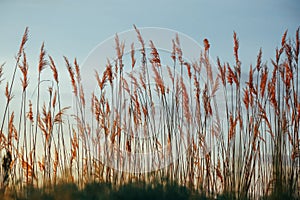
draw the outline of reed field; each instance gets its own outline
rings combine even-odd
[[[279,40],[281,45],[276,48],[272,59],[262,60],[263,48],[258,51],[257,58],[251,66],[243,66],[239,56],[239,37],[234,31],[233,38],[233,62],[219,60],[213,61],[209,58],[210,44],[207,38],[203,40],[203,50],[196,61],[185,60],[179,37],[170,38],[173,48],[168,57],[173,63],[166,67],[160,52],[155,45],[155,41],[144,41],[142,33],[134,25],[140,48],[136,49],[133,43],[125,63],[124,43],[116,34],[115,41],[116,56],[114,60],[108,60],[104,70],[91,70],[91,78],[97,82],[95,89],[88,94],[82,81],[81,67],[76,59],[63,57],[64,66],[59,66],[42,43],[38,57],[39,61],[37,67],[28,63],[26,49],[29,32],[26,28],[15,58],[15,66],[0,65],[0,86],[4,92],[0,94],[1,109],[0,120],[0,145],[1,155],[0,178],[0,198],[7,199],[257,199],[300,199],[300,139],[299,130],[300,122],[299,37],[299,27],[293,36],[287,30]],[[61,90],[61,79],[68,79],[70,91],[68,97]],[[30,82],[29,67],[37,71],[37,82]],[[12,72],[12,77],[8,77],[2,72],[9,67]],[[70,77],[60,77],[61,70],[67,71]],[[67,105],[61,102],[71,96],[72,101]],[[44,77],[45,70],[51,72],[51,76]],[[35,88],[34,96],[28,92],[30,88]],[[20,101],[14,101],[17,96]]]

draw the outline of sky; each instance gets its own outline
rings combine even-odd
[[[14,63],[14,57],[18,50],[22,35],[26,27],[29,27],[29,40],[26,46],[26,50],[31,74],[31,84],[35,82],[40,45],[45,41],[45,50],[54,58],[57,63],[61,76],[68,76],[63,60],[63,56],[67,56],[71,61],[76,57],[79,63],[83,62],[95,46],[113,35],[133,28],[133,24],[140,28],[145,27],[160,27],[174,30],[186,34],[201,44],[204,38],[208,39],[211,45],[210,54],[212,59],[216,60],[217,56],[224,62],[234,63],[233,50],[233,32],[236,32],[240,41],[240,58],[242,62],[242,68],[248,69],[251,64],[255,64],[257,54],[261,47],[263,51],[263,62],[270,62],[270,58],[275,56],[275,48],[280,45],[281,35],[288,29],[288,37],[294,37],[296,29],[300,26],[300,2],[296,0],[254,0],[250,1],[236,0],[219,1],[215,0],[159,0],[146,1],[138,0],[123,1],[119,0],[88,0],[84,1],[72,0],[0,0],[0,64],[6,62],[4,70],[6,81],[9,81]],[[1,84],[1,90],[3,90],[5,84]]]

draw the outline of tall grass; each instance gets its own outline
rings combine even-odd
[[[42,189],[46,192],[62,183],[75,185],[82,189],[89,183],[111,184],[112,188],[122,191],[122,187],[129,183],[141,182],[150,185],[176,183],[212,198],[224,195],[230,198],[280,198],[284,196],[291,198],[299,198],[300,185],[299,132],[300,113],[299,94],[299,28],[294,39],[287,39],[287,30],[283,35],[280,46],[275,50],[275,59],[271,59],[271,64],[263,63],[262,58],[263,50],[259,50],[255,66],[242,66],[239,56],[239,42],[236,32],[233,36],[233,64],[218,59],[215,67],[209,57],[210,44],[206,38],[203,42],[204,48],[200,54],[199,59],[192,63],[184,58],[178,35],[172,40],[173,48],[171,55],[173,66],[163,66],[163,60],[155,46],[155,41],[144,41],[141,32],[134,26],[141,46],[137,53],[132,43],[130,55],[131,63],[127,66],[124,49],[125,45],[116,34],[116,59],[108,60],[104,72],[95,71],[97,87],[92,94],[84,94],[79,65],[75,58],[73,65],[66,56],[64,60],[68,72],[73,93],[74,104],[63,108],[61,102],[63,97],[60,91],[59,71],[53,58],[47,55],[43,43],[39,55],[37,90],[36,99],[29,99],[27,93],[29,85],[28,63],[24,47],[28,38],[28,29],[26,28],[16,59],[12,80],[6,84],[5,95],[0,101],[6,101],[1,126],[0,148],[4,152],[1,171],[1,187],[2,195],[16,197],[23,194],[29,187]],[[21,83],[22,87],[20,109],[16,111],[18,105],[11,105],[15,78],[18,68],[22,74]],[[49,66],[54,76],[47,86],[43,84],[42,71]],[[48,100],[41,101],[41,90],[48,90]],[[243,69],[249,69],[248,80],[242,79]],[[4,65],[0,65],[0,85],[3,81],[3,69]],[[217,97],[224,99],[224,107],[220,108],[220,101]],[[85,102],[90,97],[90,106]],[[25,197],[29,198],[30,193],[26,192]],[[15,112],[20,115],[15,119]],[[218,109],[224,110],[223,114]]]

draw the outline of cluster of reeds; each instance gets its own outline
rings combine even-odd
[[[141,48],[137,51],[131,43],[130,66],[126,66],[124,51],[125,44],[116,36],[116,59],[108,60],[104,72],[94,71],[98,86],[92,94],[84,94],[79,65],[75,58],[73,63],[64,57],[65,64],[71,81],[74,103],[68,107],[62,107],[59,80],[59,74],[54,58],[47,56],[43,43],[40,52],[38,68],[37,99],[29,99],[27,94],[29,83],[28,65],[24,47],[28,38],[28,29],[26,29],[17,55],[12,80],[5,85],[5,97],[1,99],[4,110],[0,134],[0,147],[4,154],[1,171],[2,177],[1,190],[22,192],[24,187],[53,187],[60,183],[76,183],[80,188],[91,182],[110,183],[116,188],[128,183],[140,181],[150,184],[155,183],[175,182],[212,197],[226,193],[233,198],[255,198],[263,196],[286,194],[290,197],[299,197],[300,183],[298,176],[300,171],[299,146],[300,139],[299,135],[300,109],[298,56],[299,52],[299,28],[294,41],[287,39],[287,32],[282,36],[281,46],[276,49],[275,60],[271,60],[271,65],[262,62],[262,49],[258,54],[255,66],[250,66],[248,81],[242,79],[243,69],[239,56],[239,41],[235,32],[233,37],[235,64],[223,63],[218,59],[215,67],[209,57],[210,44],[206,38],[203,42],[204,48],[199,54],[199,59],[193,62],[185,60],[178,35],[172,40],[173,48],[170,56],[174,65],[165,66],[154,41],[145,42],[139,30],[135,28]],[[14,82],[19,69],[21,73],[22,92],[19,111],[15,111],[17,105],[12,105]],[[48,67],[54,74],[48,88],[48,100],[41,101],[41,92],[44,80],[42,76],[43,70]],[[2,70],[4,65],[0,66],[0,85],[2,82]],[[90,98],[90,107],[85,98]],[[15,120],[15,113],[20,114]]]

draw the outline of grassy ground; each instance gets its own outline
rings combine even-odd
[[[241,199],[250,199],[246,197],[241,197],[237,198],[237,194],[231,193],[227,193],[215,195],[208,195],[195,190],[193,191],[186,187],[177,185],[176,183],[172,184],[165,184],[163,185],[159,183],[154,184],[136,183],[126,184],[115,189],[110,183],[89,183],[85,185],[83,189],[79,189],[76,184],[68,183],[70,184],[63,183],[65,184],[58,184],[52,188],[46,188],[40,189],[29,187],[24,188],[22,193],[18,192],[16,193],[9,191],[4,195],[0,197],[2,199],[15,199],[24,200],[22,199],[39,200],[41,199],[46,200],[98,200],[107,199],[118,200],[124,199],[135,200],[142,199],[146,200],[163,199],[167,200],[172,199],[176,200],[195,199],[203,200],[216,199],[220,200]],[[269,199],[296,199],[295,197],[291,196],[287,193],[282,193],[280,194],[272,194],[268,196],[260,197],[260,199],[268,200]]]

